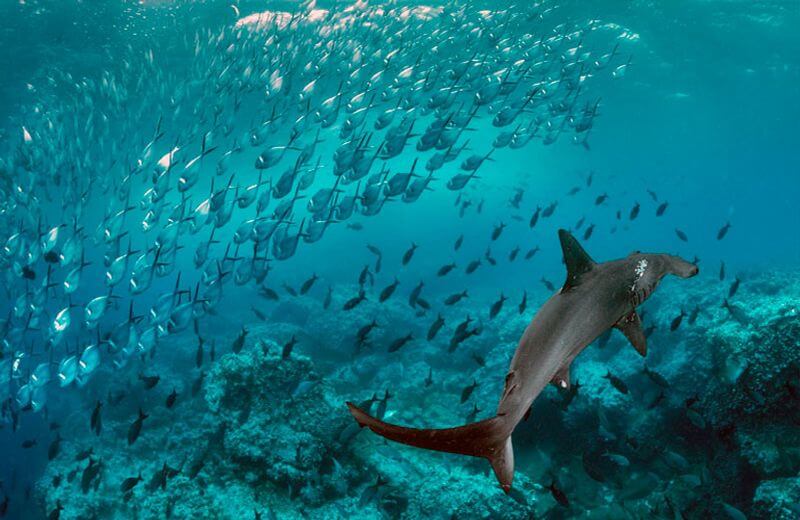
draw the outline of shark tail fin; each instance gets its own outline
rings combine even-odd
[[[381,436],[400,443],[425,449],[486,458],[490,463],[501,486],[506,493],[510,492],[514,471],[514,458],[510,432],[502,416],[496,416],[492,418],[458,427],[442,429],[420,429],[404,427],[384,422],[368,414],[352,403],[347,402],[350,412],[362,428],[366,427]]]

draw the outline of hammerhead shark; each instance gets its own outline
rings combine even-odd
[[[685,279],[698,274],[698,266],[677,256],[634,252],[625,258],[597,264],[569,232],[563,229],[558,232],[567,271],[566,281],[561,289],[547,300],[531,321],[519,342],[505,379],[504,387],[495,417],[462,426],[444,429],[415,429],[387,423],[369,415],[351,402],[346,403],[351,413],[359,424],[388,439],[405,444],[427,449],[486,458],[490,463],[503,490],[508,493],[511,488],[514,472],[514,458],[511,436],[518,423],[528,417],[533,402],[549,383],[565,389],[570,387],[570,366],[574,358],[604,332],[613,327],[621,331],[640,355],[646,356],[646,340],[636,308],[651,295],[663,277],[669,273]]]

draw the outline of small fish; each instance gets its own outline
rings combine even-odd
[[[389,345],[388,350],[389,353],[396,352],[404,346],[409,342],[413,340],[413,335],[410,333],[405,336],[399,338],[395,340]]]
[[[477,386],[479,384],[474,380],[472,384],[467,386],[462,389],[460,400],[460,403],[465,403],[469,398]]]
[[[695,322],[700,312],[700,306],[696,305],[689,316],[687,321],[689,325],[694,325]]]
[[[427,387],[431,386],[433,383],[432,371],[432,367],[429,367],[429,373],[424,382],[424,386]]]
[[[659,373],[651,369],[645,364],[643,368],[643,373],[655,383],[659,386],[665,388],[669,388],[669,382]]]
[[[546,487],[550,492],[552,496],[560,506],[567,508],[571,507],[569,501],[565,493],[558,487],[557,488],[556,484],[554,480],[550,485]]]
[[[523,314],[525,311],[527,307],[527,291],[523,291],[523,296],[521,301],[518,307],[519,313],[519,314]]]
[[[673,331],[677,330],[680,326],[682,322],[683,318],[687,315],[683,309],[679,312],[681,313],[673,319],[670,325],[670,330]]]
[[[725,225],[720,228],[717,234],[717,239],[718,241],[723,239],[727,234],[732,225],[728,221]]]
[[[540,280],[545,287],[546,287],[548,291],[555,291],[555,287],[552,282],[544,278],[540,278],[542,279]]]
[[[529,222],[529,227],[533,229],[536,225],[539,219],[541,211],[541,207],[537,206],[537,207],[531,218]]]
[[[313,286],[316,281],[319,279],[315,272],[310,278],[303,282],[300,289],[300,294],[303,295],[307,294]]]
[[[353,309],[365,300],[366,300],[366,294],[362,288],[357,296],[354,297],[347,300],[343,306],[343,310],[348,311]]]
[[[431,325],[428,331],[427,336],[427,341],[432,341],[444,325],[445,321],[441,314],[438,314],[436,319]]]
[[[724,281],[725,277],[725,265],[724,261],[721,261],[720,266],[719,275],[719,279],[720,281]]]
[[[279,296],[277,292],[272,289],[265,286],[261,286],[259,292],[260,295],[266,299],[275,301],[279,300]]]
[[[471,261],[467,266],[465,270],[466,274],[472,274],[481,265],[481,261],[480,259],[476,259],[476,260]]]
[[[508,298],[501,293],[499,299],[495,302],[493,304],[490,309],[489,316],[490,319],[494,319],[499,313],[502,309],[504,303]]]
[[[417,244],[412,242],[412,244],[410,248],[403,254],[402,261],[402,265],[405,266],[411,261],[418,246]]]
[[[676,228],[675,231],[676,234],[679,239],[684,242],[688,242],[688,238],[686,234],[682,231],[681,230]]]
[[[456,240],[454,244],[454,250],[457,251],[459,250],[463,242],[464,237],[462,236],[464,235],[460,235]]]
[[[469,291],[465,290],[459,293],[455,293],[449,296],[444,300],[444,304],[448,306],[454,305],[464,298],[468,298],[468,292]]]
[[[133,489],[143,479],[140,472],[137,477],[129,477],[124,480],[120,486],[120,491],[125,493]]]
[[[729,288],[728,295],[729,299],[734,297],[738,290],[741,281],[738,276],[737,276],[731,284]]]
[[[455,262],[448,264],[442,266],[437,272],[437,276],[441,277],[445,276],[457,267]]]
[[[143,374],[139,374],[138,379],[144,383],[145,389],[149,390],[153,388],[157,385],[160,380],[160,376],[158,375],[147,376]]]
[[[323,302],[323,309],[328,310],[332,302],[332,296],[333,290],[332,286],[329,286],[325,298]]]
[[[631,210],[629,215],[629,219],[632,221],[636,219],[639,214],[640,210],[640,206],[638,202],[637,201]]]
[[[517,246],[509,252],[509,262],[514,262],[519,254],[520,250],[519,246]]]
[[[666,202],[663,202],[657,207],[656,212],[656,216],[663,216],[669,204],[665,201]]]
[[[243,348],[245,341],[245,339],[248,333],[247,329],[243,325],[239,334],[232,344],[231,351],[235,354],[239,354]]]
[[[296,345],[297,341],[296,337],[293,334],[291,338],[283,347],[282,350],[282,359],[287,359],[290,357],[294,347]]]
[[[394,282],[384,288],[381,292],[379,296],[379,302],[383,303],[390,298],[396,289],[399,284],[399,280],[395,277]]]
[[[178,395],[175,388],[174,387],[171,393],[170,393],[166,399],[165,404],[168,409],[170,409],[174,406],[176,402],[177,396]]]
[[[251,305],[251,309],[254,314],[259,320],[263,321],[267,321],[267,316],[257,308],[256,307]]]
[[[424,282],[420,281],[418,285],[411,291],[408,302],[411,307],[414,308],[417,306],[417,303],[420,298],[421,292],[424,286]]]
[[[102,402],[98,400],[94,409],[91,415],[91,422],[90,420],[91,430],[99,437],[102,427],[102,419],[101,414]]]
[[[499,225],[495,226],[492,232],[491,237],[491,241],[495,241],[499,238],[506,226],[506,224],[504,223],[500,223]]]
[[[600,205],[604,203],[608,198],[608,195],[605,193],[596,197],[595,201],[595,205]]]
[[[528,251],[525,256],[525,260],[529,260],[533,258],[540,249],[538,245]]]
[[[608,379],[612,386],[616,389],[623,394],[628,394],[628,388],[624,381],[620,378],[614,375],[610,371],[602,378]]]
[[[128,430],[128,445],[132,445],[138,438],[140,434],[143,425],[143,421],[149,417],[149,416],[139,409],[139,413],[137,418],[131,425]]]

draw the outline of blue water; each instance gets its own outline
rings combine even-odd
[[[264,285],[280,293],[280,304],[259,296],[259,285],[252,281],[239,285],[231,272],[223,282],[222,297],[197,317],[199,336],[216,342],[219,363],[243,326],[250,330],[244,353],[257,350],[260,340],[283,344],[294,334],[300,339],[294,354],[307,357],[328,386],[329,420],[349,421],[344,400],[362,400],[391,386],[398,421],[422,426],[460,425],[474,402],[486,417],[502,387],[502,376],[526,323],[553,292],[545,288],[541,278],[558,288],[565,276],[556,230],[570,229],[597,262],[623,257],[636,250],[677,254],[700,267],[700,278],[670,283],[649,304],[651,323],[658,323],[654,354],[666,373],[674,350],[684,360],[691,346],[713,344],[735,321],[718,310],[734,276],[741,278],[746,296],[730,298],[750,312],[797,305],[796,274],[800,264],[800,9],[792,2],[544,2],[540,8],[502,3],[444,5],[445,14],[383,22],[418,38],[452,29],[451,50],[468,58],[474,42],[460,24],[481,23],[480,7],[520,24],[482,53],[484,63],[507,62],[521,33],[540,37],[585,30],[543,58],[556,72],[564,64],[563,52],[579,44],[589,73],[570,112],[598,104],[589,133],[567,130],[552,145],[543,143],[544,128],[525,147],[496,149],[462,191],[446,187],[467,156],[484,156],[500,131],[511,131],[540,117],[561,124],[535,96],[534,107],[503,128],[492,127],[493,114],[507,103],[517,104],[535,83],[526,77],[506,100],[483,106],[453,148],[469,147],[435,173],[428,189],[412,204],[393,197],[372,217],[360,207],[349,220],[330,224],[319,242],[304,243],[286,260],[272,260]],[[186,391],[201,370],[195,367],[195,326],[163,336],[154,352],[132,352],[122,369],[103,345],[101,365],[83,388],[57,381],[58,363],[96,341],[96,329],[83,324],[83,308],[92,298],[106,294],[104,255],[123,255],[129,243],[141,252],[132,257],[99,325],[102,335],[125,323],[131,302],[139,335],[158,320],[147,314],[158,298],[174,289],[207,295],[201,272],[232,271],[253,254],[252,241],[224,258],[235,229],[254,216],[256,205],[234,209],[230,222],[215,232],[208,261],[198,270],[192,257],[213,226],[206,225],[196,235],[182,222],[176,245],[156,258],[156,238],[175,207],[185,202],[182,219],[234,175],[226,203],[258,181],[257,155],[270,146],[286,145],[292,124],[303,109],[325,109],[325,101],[340,92],[343,105],[363,89],[376,67],[353,83],[344,83],[351,72],[344,58],[321,61],[313,45],[327,19],[299,19],[297,25],[233,28],[239,19],[270,9],[272,12],[306,12],[295,2],[7,2],[0,7],[0,245],[18,233],[39,257],[27,260],[23,249],[3,252],[0,398],[8,399],[0,425],[0,497],[8,497],[8,518],[38,518],[49,514],[60,500],[62,517],[149,517],[162,514],[161,492],[146,494],[140,484],[132,501],[136,506],[107,504],[120,499],[119,482],[144,468],[146,481],[162,462],[139,450],[126,452],[125,434],[139,407],[154,417],[145,423],[143,437],[171,431],[165,420],[184,432],[199,427],[189,417],[224,423],[197,397],[191,411],[160,409],[173,385]],[[281,516],[416,516],[417,509],[399,513],[395,501],[366,499],[364,476],[352,477],[347,490],[319,501],[305,495],[285,500],[282,480],[249,495],[237,488],[236,469],[207,466],[207,479],[229,490],[229,510],[177,506],[180,514],[250,514],[252,499]],[[517,447],[518,469],[540,485],[527,490],[538,504],[495,510],[501,518],[515,513],[581,516],[601,506],[594,500],[600,491],[541,470],[539,457],[568,450],[567,443],[544,435],[544,448]],[[399,99],[411,99],[407,117],[416,121],[401,154],[375,163],[360,187],[385,164],[391,172],[418,172],[433,153],[414,149],[434,115],[421,108],[434,92],[378,79],[366,125],[353,133],[356,143],[372,132],[369,154],[374,152],[386,130],[373,130],[374,119]],[[366,62],[397,48],[386,76],[418,63],[412,75],[444,86],[447,68],[461,62],[379,28],[342,28],[340,44],[357,42]],[[294,207],[289,234],[312,218],[306,206],[311,194],[334,185],[335,150],[350,138],[340,132],[348,114],[343,109],[330,128],[322,128],[311,112],[297,140],[302,146],[322,139],[302,168],[323,165]],[[797,476],[798,465],[760,475],[740,496],[703,478],[713,505],[679,507],[688,518],[719,514],[765,516],[753,498],[758,482]],[[69,236],[80,237],[88,264],[80,276],[80,289],[66,295],[62,281],[80,261],[49,262],[53,287],[42,292],[49,266],[40,242],[48,231],[59,226],[53,252],[62,251]],[[92,445],[110,462],[90,494],[47,483],[54,474],[66,474],[80,464],[69,458]],[[414,421],[432,406],[420,395],[420,362],[434,367],[442,382],[429,391],[458,399],[461,388],[478,378],[483,382],[457,414],[438,407],[430,419]],[[158,160],[177,145],[163,211],[152,231],[142,231],[146,211],[163,205],[146,199]],[[128,283],[133,263],[145,250],[148,263],[161,261],[168,274],[155,276],[143,294],[131,294]],[[45,406],[19,399],[19,390],[38,366],[51,364]],[[452,329],[469,315],[481,324],[483,333],[453,355],[445,353]],[[183,196],[176,190],[183,166],[200,152],[203,135],[216,149],[200,162],[199,179]],[[437,117],[467,115],[479,81],[466,82]],[[364,458],[367,431],[345,447],[336,462],[374,468],[383,463]],[[383,322],[369,352],[353,355],[353,334],[373,318]],[[452,478],[447,514],[480,515],[464,506],[472,489]],[[263,172],[261,193],[296,164],[297,149]],[[59,310],[72,305],[72,324],[54,346],[46,334]],[[295,40],[296,61],[276,56],[274,69],[252,56],[284,48],[294,35],[314,34]],[[109,217],[129,204],[120,240],[108,244],[102,238]],[[670,319],[698,304],[708,310],[692,325],[668,334]],[[375,282],[364,286],[367,302],[351,312],[341,306],[359,292],[359,273],[368,265]],[[707,388],[678,390],[663,420],[699,391],[713,396],[716,374]],[[553,507],[546,487],[554,480],[569,491],[572,508]],[[253,146],[250,133],[270,117],[272,106],[290,107]],[[410,452],[418,468],[444,461],[460,469],[464,459]],[[109,425],[100,437],[89,431],[89,417],[98,399]],[[322,73],[307,103],[296,101],[316,69],[305,67],[311,55]],[[413,288],[424,280],[423,297],[432,309],[411,308],[406,303]],[[445,313],[445,331],[432,343],[423,339],[434,318]],[[787,334],[756,323],[736,329],[743,339],[751,334]],[[319,2],[317,8],[345,17],[351,2]],[[400,286],[385,306],[377,305],[379,291],[397,277]],[[282,74],[285,92],[265,96],[273,69]],[[188,446],[163,448],[175,467],[183,456],[195,458]],[[314,274],[319,277],[307,295],[290,296],[282,286],[297,288]],[[54,421],[64,440],[61,454],[49,461]],[[416,338],[398,354],[384,348],[411,330]],[[746,348],[739,354],[759,374],[765,360]],[[448,295],[467,289],[470,297],[454,307],[440,304]],[[678,369],[674,380],[696,381],[702,367]],[[413,472],[398,462],[392,476],[398,489]],[[353,12],[399,8],[417,3],[358,5]],[[161,374],[158,387],[144,391],[139,374]],[[493,320],[486,315],[500,295],[509,296],[501,314]],[[622,362],[602,355],[612,372],[625,372],[628,346]],[[528,222],[537,207],[556,206],[552,216]],[[556,99],[574,98],[564,83],[551,83]],[[609,66],[591,69],[594,61],[617,46]],[[483,493],[500,493],[482,466]],[[142,151],[159,126],[162,135],[147,158]],[[122,389],[127,397],[116,407],[110,404],[107,393]],[[217,167],[224,153],[240,145],[224,172]],[[593,429],[577,418],[576,435],[585,440]],[[529,12],[545,12],[541,22],[520,21]],[[116,469],[112,456],[131,460],[131,468]],[[490,359],[487,367],[476,368],[470,353]],[[412,244],[419,245],[407,266],[400,260]],[[382,269],[375,273],[374,244],[382,252]],[[481,266],[471,275],[464,272],[468,262],[481,258]],[[130,198],[119,195],[129,173],[132,179]],[[446,277],[435,272],[452,261],[458,266]],[[692,453],[692,468],[714,465]],[[341,185],[341,196],[354,194],[357,182]],[[632,465],[642,473],[650,466],[642,455]],[[609,415],[626,408],[609,397]],[[411,487],[404,501],[425,502]],[[529,296],[522,316],[516,310],[524,291]],[[751,481],[745,468],[726,476]],[[282,403],[286,410],[301,406],[299,399]],[[330,286],[335,302],[322,306]],[[214,371],[205,351],[204,374]],[[273,428],[270,418],[251,430]],[[251,310],[253,306],[268,317],[265,324]],[[22,448],[23,440],[37,439],[34,448]],[[708,425],[708,438],[724,428]],[[770,276],[786,283],[774,290]],[[12,432],[12,409],[20,427]],[[32,269],[34,279],[26,278],[23,267]]]

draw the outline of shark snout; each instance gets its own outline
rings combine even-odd
[[[668,272],[682,278],[689,278],[698,274],[699,270],[698,266],[679,257],[675,256],[667,256],[667,272]]]

